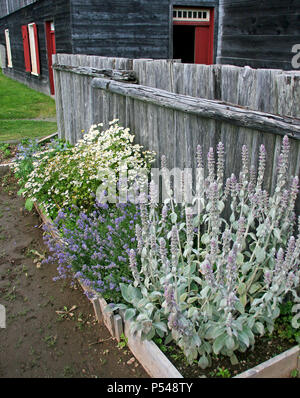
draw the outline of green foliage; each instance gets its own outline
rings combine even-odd
[[[23,139],[21,143],[19,144],[15,162],[14,169],[15,175],[21,188],[18,193],[18,195],[24,195],[26,192],[25,185],[28,181],[30,175],[34,170],[36,166],[37,157],[41,162],[46,159],[51,159],[56,156],[58,152],[63,151],[71,147],[70,145],[59,139],[52,140],[50,144],[43,145],[39,144],[38,140]]]
[[[229,370],[228,369],[223,367],[221,369],[219,366],[217,373],[216,371],[216,376],[223,378],[231,378],[231,374]]]
[[[31,199],[27,199],[25,203],[25,206],[26,210],[31,211],[33,207],[34,203]]]
[[[293,369],[291,372],[291,378],[299,378],[299,370],[297,369]]]
[[[265,148],[261,146],[257,177],[249,170],[247,149],[243,147],[242,162],[243,166],[238,180],[233,174],[223,187],[224,152],[222,144],[218,144],[218,158],[216,162],[211,148],[208,155],[208,174],[202,166],[198,168],[196,191],[190,202],[178,202],[164,160],[162,172],[167,194],[162,212],[154,200],[157,188],[153,180],[150,184],[150,203],[140,203],[141,225],[136,230],[138,245],[137,255],[131,253],[130,259],[135,281],[133,286],[123,285],[121,289],[124,300],[136,311],[130,311],[132,332],[141,331],[142,338],[151,339],[156,335],[161,338],[170,335],[183,351],[190,364],[197,360],[200,367],[205,368],[211,365],[211,356],[220,354],[229,357],[233,365],[238,362],[235,352],[244,352],[255,344],[255,337],[274,332],[274,321],[280,316],[280,305],[288,294],[293,298],[292,312],[297,312],[300,308],[297,290],[299,285],[300,237],[300,218],[296,238],[292,235],[295,224],[294,206],[298,191],[298,177],[293,178],[289,184],[286,177],[289,149],[288,139],[284,136],[278,169],[277,183],[274,195],[270,196],[262,188],[266,157]],[[223,218],[222,212],[226,206],[232,211],[228,221]],[[298,327],[299,313],[292,317],[292,327]],[[139,273],[135,272],[138,264]]]
[[[274,330],[274,334],[279,336],[281,338],[287,340],[292,343],[296,342],[300,345],[300,330],[292,327],[292,320],[294,316],[292,310],[294,304],[290,300],[280,305],[280,316],[275,322]]]
[[[124,334],[123,332],[120,337],[120,342],[118,342],[118,348],[122,349],[128,346],[128,339]]]
[[[2,153],[3,158],[5,159],[9,157],[10,157],[11,153],[10,148],[9,150],[10,146],[9,144],[0,144],[0,154]]]
[[[108,191],[111,189],[116,191],[120,168],[125,165],[129,171],[133,170],[136,174],[139,170],[148,170],[153,159],[153,153],[146,151],[142,153],[141,146],[132,144],[134,136],[130,134],[128,129],[121,127],[114,120],[106,131],[101,131],[102,124],[92,126],[89,132],[73,147],[66,148],[62,151],[51,152],[50,151],[35,155],[34,169],[27,179],[25,195],[39,202],[47,214],[53,219],[57,216],[59,210],[75,205],[82,211],[90,212],[95,202],[95,196],[101,186],[104,193],[106,187]]]

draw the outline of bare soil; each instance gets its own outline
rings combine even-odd
[[[191,365],[187,363],[181,350],[175,345],[170,345],[167,350],[162,345],[161,349],[182,375],[186,378],[228,378],[233,377],[264,362],[297,345],[297,343],[280,338],[277,335],[272,337],[265,337],[257,338],[255,345],[253,349],[249,349],[244,353],[237,353],[239,363],[235,365],[232,365],[229,358],[221,356],[213,356],[212,362],[212,366],[202,370],[197,363]]]
[[[68,281],[52,281],[57,274],[56,265],[40,265],[40,259],[48,252],[42,238],[43,233],[40,227],[41,222],[37,214],[24,211],[24,200],[16,195],[18,188],[13,178],[7,175],[0,177],[0,303],[6,307],[6,329],[0,329],[0,378],[148,378],[147,374],[134,358],[127,347],[120,349],[116,340],[112,339],[105,326],[96,322],[92,306],[79,285],[71,288]],[[66,311],[59,314],[55,311]],[[71,313],[68,311],[75,306]]]
[[[1,149],[1,142],[0,144],[0,164],[5,164],[11,162],[14,157],[15,157],[17,150],[17,144],[9,144],[8,149],[9,153],[7,156]]]

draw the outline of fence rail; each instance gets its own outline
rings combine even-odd
[[[84,74],[82,66],[100,68],[114,68],[117,64],[120,69],[134,70],[139,82],[142,74],[134,68],[135,61],[129,60],[101,59],[103,58],[80,56],[79,61],[71,55],[69,60],[58,55],[57,64],[79,66],[82,73],[78,74],[65,70],[55,70],[56,97],[59,131],[61,136],[74,143],[80,138],[81,130],[87,130],[91,124],[102,122],[106,123],[116,118],[125,126],[130,128],[136,137],[136,142],[157,153],[158,160],[162,154],[167,156],[170,167],[195,167],[196,148],[198,144],[202,145],[203,152],[207,153],[210,147],[216,147],[219,141],[223,142],[226,154],[225,175],[227,177],[234,173],[238,175],[241,164],[241,151],[244,144],[248,147],[251,163],[257,167],[260,144],[264,144],[268,155],[266,169],[265,188],[272,191],[275,187],[278,158],[283,134],[288,134],[291,139],[291,152],[289,168],[289,176],[299,175],[300,167],[300,119],[284,113],[268,113],[258,109],[252,110],[245,106],[203,98],[199,98],[160,89],[149,85],[131,84],[127,82],[117,82],[107,78],[95,78]],[[273,101],[282,104],[289,100],[291,91],[295,94],[294,102],[300,103],[300,87],[296,75],[291,75],[285,90],[286,95]],[[151,61],[139,60],[139,66],[146,63]],[[300,200],[298,199],[297,213],[300,209]],[[228,91],[233,90],[228,82]],[[250,89],[247,95],[254,95]],[[165,61],[165,66],[172,63]],[[220,66],[221,74],[225,75]]]
[[[133,60],[133,68],[141,85],[158,88],[179,94],[189,95],[195,97],[221,101],[246,107],[250,109],[281,115],[296,117],[300,118],[300,72],[294,71],[289,72],[273,69],[253,69],[249,67],[239,67],[231,65],[206,65],[184,64],[163,60]]]

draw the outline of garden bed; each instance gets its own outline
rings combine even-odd
[[[105,327],[98,324],[94,316],[93,307],[83,294],[81,287],[77,284],[71,289],[64,280],[54,282],[53,278],[57,273],[57,263],[41,265],[40,258],[48,253],[39,228],[40,220],[36,212],[29,212],[24,209],[24,199],[16,195],[18,188],[12,173],[8,173],[6,178],[0,178],[0,303],[6,307],[6,329],[0,329],[1,341],[0,358],[0,378],[85,378],[144,378],[148,375],[133,357],[128,347],[121,348]]]
[[[186,174],[181,172],[176,181],[176,189],[183,194],[181,200],[173,191],[166,156],[161,159],[161,169],[166,195],[159,201],[159,185],[155,178],[149,181],[151,165],[154,160],[154,154],[133,143],[135,137],[113,120],[106,131],[102,131],[103,124],[94,125],[75,146],[60,140],[52,141],[44,152],[35,142],[21,148],[14,170],[21,186],[18,193],[26,198],[25,208],[30,211],[35,203],[41,203],[41,215],[47,225],[44,238],[51,254],[43,263],[58,263],[56,279],[70,278],[72,284],[80,280],[88,298],[92,300],[96,316],[123,345],[127,343],[151,377],[234,377],[291,347],[295,341],[299,342],[299,312],[299,299],[300,218],[296,220],[294,209],[299,187],[298,177],[287,179],[290,146],[288,137],[284,137],[278,163],[278,174],[273,197],[263,189],[264,175],[267,159],[264,145],[260,146],[257,173],[254,165],[250,165],[249,151],[244,144],[241,154],[241,171],[238,177],[233,174],[225,180],[225,149],[221,141],[217,147],[217,157],[211,147],[208,152],[206,168],[201,146],[197,146],[197,160],[196,191],[191,201],[195,207],[186,202]],[[274,349],[265,339],[276,330],[281,338],[288,338],[291,345]],[[270,349],[266,356],[261,356],[260,344]],[[126,171],[126,193],[123,189]],[[282,325],[289,333],[282,333]]]
[[[92,295],[90,300],[93,304],[95,315],[99,322],[103,322],[113,337],[120,341],[122,334],[126,337],[128,346],[134,355],[151,377],[155,377],[176,378],[183,377],[174,366],[167,358],[154,342],[150,341],[142,341],[138,336],[134,336],[129,333],[129,322],[125,321],[122,313],[114,315],[112,313],[105,310],[108,305],[106,301],[102,298],[92,289],[84,284],[79,278],[78,280],[83,290]],[[51,235],[58,240],[60,239],[52,227],[52,220],[44,214],[36,202],[34,205],[42,220],[49,227]]]
[[[95,315],[99,323],[103,322],[113,337],[120,341],[123,334],[126,338],[128,346],[133,354],[150,376],[154,378],[181,378],[218,377],[225,378],[229,377],[244,378],[284,378],[293,376],[297,377],[300,371],[300,348],[293,343],[279,337],[272,338],[262,337],[257,341],[253,350],[248,350],[244,353],[237,354],[239,361],[238,365],[231,365],[229,358],[223,357],[216,357],[212,366],[204,370],[200,369],[198,365],[189,365],[186,361],[182,352],[177,346],[173,345],[167,349],[168,353],[166,356],[154,341],[141,340],[140,335],[132,335],[130,332],[130,321],[125,321],[123,310],[116,314],[106,311],[107,303],[99,294],[79,280],[78,280],[83,290],[91,294],[90,300],[93,304]],[[35,207],[43,221],[49,227],[51,235],[56,239],[60,239],[54,230],[52,224],[52,220],[44,214],[40,207],[35,202]]]

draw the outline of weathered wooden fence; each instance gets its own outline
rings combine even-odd
[[[162,60],[133,60],[133,69],[136,73],[140,84],[143,85],[163,89],[175,93],[188,95],[196,97],[222,101],[246,107],[253,110],[257,110],[275,114],[292,116],[300,118],[300,72],[294,71],[288,72],[280,70],[270,69],[253,69],[249,67],[240,67],[229,65],[206,65],[184,64]]]
[[[92,75],[87,72],[79,74],[63,70],[55,69],[54,78],[55,76],[56,104],[58,129],[61,136],[73,143],[79,140],[82,134],[82,130],[87,131],[91,125],[94,118],[92,114],[91,101],[92,94],[91,87],[91,83],[96,74]],[[58,54],[53,56],[53,63],[57,65],[78,67],[82,66],[101,70],[105,69],[110,70],[132,70],[132,60],[124,58],[113,58],[94,56],[78,55]]]
[[[258,95],[257,85],[259,70],[251,73],[257,73],[255,86],[248,85],[249,79],[245,78],[245,90],[244,99],[236,97],[236,105],[229,101],[210,99],[208,94],[200,98],[156,87],[160,85],[149,71],[142,77],[142,72],[137,70],[136,65],[151,65],[151,60],[119,60],[80,56],[75,64],[73,56],[68,60],[65,55],[56,56],[55,74],[57,109],[60,135],[74,142],[78,139],[82,129],[87,130],[91,124],[108,121],[118,118],[123,125],[130,128],[136,136],[136,141],[148,149],[156,151],[158,160],[163,153],[167,156],[170,168],[177,167],[191,167],[195,165],[196,145],[201,144],[205,154],[221,140],[225,146],[226,157],[225,168],[225,175],[238,174],[240,170],[242,145],[247,144],[252,164],[257,165],[259,146],[264,143],[268,154],[265,188],[273,189],[275,184],[276,170],[282,136],[286,133],[291,139],[291,155],[289,169],[289,175],[299,175],[300,167],[300,120],[294,116],[299,114],[300,95],[299,74],[285,73],[278,71],[278,76],[282,74],[282,83],[286,78],[286,87],[279,90],[279,83],[271,77],[275,72],[269,70],[269,80],[265,81]],[[215,66],[227,80],[222,89],[226,95],[225,85],[228,87],[227,97],[234,99],[234,95],[242,86],[242,70],[237,74],[237,67],[232,67],[231,75],[235,78],[228,79],[230,66]],[[147,85],[128,83],[128,77],[133,67],[138,81],[147,79]],[[241,103],[249,97],[254,98],[257,104],[253,110]],[[160,64],[171,70],[171,61],[154,61],[155,67]],[[277,112],[265,113],[265,108],[271,109],[271,97],[273,106],[277,106]],[[119,70],[114,77],[111,68],[123,69],[123,76],[121,80]],[[203,79],[201,84],[209,86],[209,80]],[[242,68],[246,76],[251,72],[246,68]],[[278,111],[283,105],[287,102],[286,110]],[[62,66],[71,64],[75,67],[69,69]],[[83,64],[94,67],[82,69]],[[200,85],[199,81],[195,80],[193,85]],[[298,199],[297,209],[299,213],[300,204]],[[102,68],[107,68],[107,75]],[[273,99],[280,94],[281,98]],[[162,68],[161,76],[165,76]],[[238,79],[239,83],[232,85]],[[164,84],[163,77],[160,84]]]

